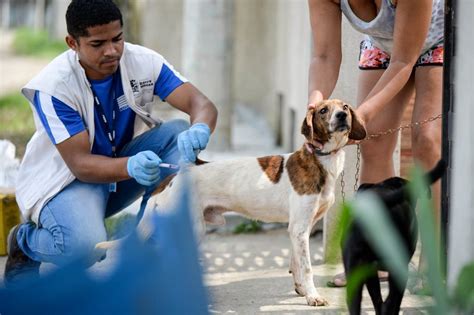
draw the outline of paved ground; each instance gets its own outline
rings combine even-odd
[[[289,251],[289,241],[285,228],[279,228],[255,234],[246,234],[236,235],[226,231],[208,234],[202,244],[202,261],[205,274],[205,283],[209,290],[211,298],[210,308],[210,314],[347,314],[344,299],[346,289],[325,287],[325,283],[334,275],[342,269],[340,265],[326,265],[322,263],[322,239],[321,235],[311,238],[310,243],[314,275],[314,280],[319,292],[329,301],[330,305],[326,307],[308,307],[304,298],[297,296],[292,287],[292,279],[288,271]],[[403,301],[403,314],[428,314],[422,308],[431,303],[430,298],[412,295],[407,292]],[[108,253],[107,259],[91,268],[98,276],[108,274],[115,261],[116,255]],[[372,310],[369,297],[365,291],[364,297],[363,314],[375,314]],[[51,265],[44,265],[41,273],[51,272]],[[6,258],[1,256],[0,267],[2,271]],[[386,292],[386,284],[383,284],[384,292]]]
[[[322,236],[313,237],[310,242],[315,283],[319,292],[329,301],[330,306],[314,308],[306,305],[306,300],[302,297],[297,296],[293,289],[292,276],[288,273],[289,251],[289,241],[285,228],[253,235],[209,234],[203,245],[203,254],[205,259],[206,281],[214,301],[209,309],[214,313],[225,314],[234,312],[240,314],[273,313],[296,314],[335,314],[346,313],[345,300],[345,289],[326,288],[325,284],[334,275],[342,270],[342,266],[326,265],[322,263]],[[407,293],[403,302],[403,314],[423,314],[422,308],[430,303],[430,298],[411,295]],[[366,314],[373,314],[369,296],[365,293],[364,304],[363,308]]]

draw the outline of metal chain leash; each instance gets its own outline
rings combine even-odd
[[[422,121],[406,124],[394,129],[391,128],[385,131],[384,131],[369,135],[364,139],[360,141],[365,141],[369,140],[383,136],[392,134],[406,129],[410,129],[414,127],[418,127],[430,122],[437,120],[442,118],[442,114],[438,114],[440,115],[430,117]]]
[[[413,122],[408,124],[402,125],[397,128],[391,128],[385,131],[380,132],[367,136],[365,139],[361,140],[361,142],[392,134],[396,132],[399,132],[403,130],[421,126],[434,121],[442,118],[442,114],[428,118],[418,122]],[[354,193],[357,189],[359,179],[361,159],[360,158],[360,144],[357,144],[357,156],[356,167],[354,189]],[[345,186],[344,173],[344,169],[341,173],[341,193],[342,201],[345,202],[345,192],[344,190]]]
[[[358,190],[357,189],[357,185],[359,180],[360,168],[360,144],[358,144],[356,145],[357,149],[357,153],[356,168],[355,176],[354,191]],[[344,169],[341,173],[341,193],[342,201],[345,202],[345,192],[344,187],[345,189],[344,173]]]

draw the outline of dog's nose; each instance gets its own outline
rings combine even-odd
[[[347,115],[347,113],[342,111],[341,111],[336,114],[336,118],[340,121],[344,121],[346,119]]]

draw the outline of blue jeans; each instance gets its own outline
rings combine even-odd
[[[77,256],[92,253],[96,244],[107,240],[104,219],[115,214],[135,201],[144,194],[146,187],[139,184],[134,179],[118,182],[116,192],[109,192],[109,184],[86,183],[76,179],[53,198],[43,207],[40,213],[38,226],[31,222],[22,224],[17,235],[17,240],[24,253],[35,261],[48,262],[58,265],[64,265],[70,262]],[[132,140],[119,152],[119,156],[132,156],[141,151],[150,150],[154,152],[166,163],[178,164],[180,157],[177,147],[177,138],[178,134],[189,128],[189,123],[183,120],[172,120],[150,130]],[[162,168],[160,175],[161,180],[177,170]],[[94,258],[90,263],[94,264]]]

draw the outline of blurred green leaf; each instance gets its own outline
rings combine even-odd
[[[325,256],[326,262],[329,264],[336,264],[340,262],[341,244],[345,238],[345,236],[349,224],[352,219],[351,216],[351,205],[347,203],[342,203],[342,209],[335,216],[333,225],[329,229],[328,237]]]
[[[449,313],[449,308],[445,277],[443,274],[441,266],[442,260],[440,247],[439,237],[436,231],[432,204],[428,197],[428,186],[425,179],[423,170],[419,167],[415,167],[411,173],[411,182],[408,186],[413,197],[418,199],[418,219],[421,241],[423,245],[423,249],[422,253],[425,259],[427,267],[427,277],[428,283],[433,293],[434,298],[437,306],[433,308],[432,313],[435,314],[444,315]]]
[[[356,290],[360,285],[360,284],[365,282],[367,279],[375,274],[377,277],[377,270],[374,265],[364,265],[358,267],[354,270],[352,272],[347,279],[347,284],[346,288],[347,292],[347,299],[351,302],[354,297],[355,292],[356,294]]]
[[[363,231],[367,233],[366,238],[371,243],[371,247],[380,255],[384,263],[390,271],[400,288],[405,286],[404,280],[407,276],[407,267],[405,262],[408,261],[406,249],[403,245],[401,237],[388,218],[385,210],[383,212],[384,206],[375,194],[368,192],[358,193],[358,197],[353,202],[353,214],[355,219],[361,226]]]
[[[457,282],[455,287],[453,291],[452,299],[454,307],[459,311],[464,311],[463,315],[464,314],[474,314],[474,262],[464,266],[459,274]]]

